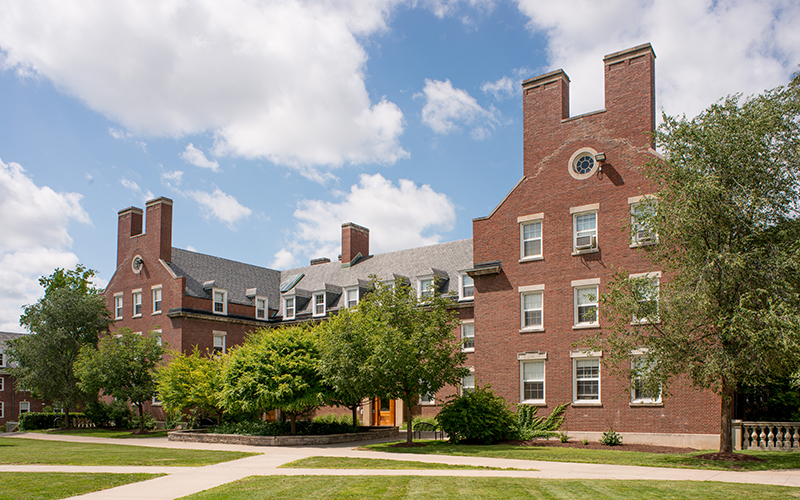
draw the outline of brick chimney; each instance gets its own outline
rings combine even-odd
[[[117,261],[117,267],[119,267],[128,255],[136,243],[131,241],[131,239],[142,235],[143,219],[143,213],[142,209],[135,207],[129,207],[118,212],[118,238]]]
[[[342,252],[341,259],[343,267],[355,264],[354,260],[359,254],[363,258],[369,256],[369,229],[350,222],[342,224]]]
[[[171,262],[172,236],[172,219],[173,201],[165,197],[160,197],[146,202],[146,232],[147,244],[151,251],[158,252],[154,256],[167,262]]]
[[[626,121],[628,126],[636,130],[652,131],[655,127],[655,61],[656,56],[651,45],[648,43],[604,56],[605,90],[605,108],[614,119]],[[651,134],[629,134],[634,139],[641,138],[641,143],[636,146],[654,147],[653,139]]]

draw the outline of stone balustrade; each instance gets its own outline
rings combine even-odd
[[[752,449],[768,451],[781,451],[800,450],[800,422],[747,422],[739,420],[732,420],[732,432],[733,446],[734,450]]]

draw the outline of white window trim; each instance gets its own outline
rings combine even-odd
[[[269,305],[268,298],[264,296],[258,296],[258,295],[254,297],[255,312],[254,316],[256,320],[269,320]],[[264,302],[264,314],[263,318],[259,318],[258,313],[259,309],[258,305],[260,300]]]
[[[602,406],[602,365],[601,361],[602,351],[571,351],[570,356],[572,359],[572,372],[573,394],[573,399],[572,406]],[[598,389],[598,400],[578,400],[577,397],[577,360],[597,360],[598,366],[598,375],[597,379]]]
[[[151,287],[151,293],[153,310],[152,315],[157,315],[162,314],[163,306],[163,289],[162,285],[155,285]],[[155,295],[157,291],[160,296],[160,300],[158,301],[159,309],[157,310],[155,309],[156,305],[156,299]]]
[[[518,217],[517,221],[519,225],[520,237],[520,262],[543,260],[543,248],[544,226],[543,221],[544,217],[544,213],[537,213]],[[534,255],[526,256],[525,251],[524,226],[536,222],[540,223],[540,253]]]
[[[124,296],[123,292],[118,292],[114,294],[114,303],[115,311],[114,309],[115,319],[118,320],[123,319]]]
[[[520,333],[536,331],[544,331],[544,300],[543,293],[545,289],[545,284],[539,284],[537,285],[531,285],[518,287],[518,291],[520,294]],[[537,326],[525,326],[525,308],[524,301],[526,295],[536,293],[541,294],[542,298],[541,301],[542,305],[541,310],[541,324]]]
[[[431,284],[430,289],[431,296],[435,295],[435,278],[433,274],[427,275],[421,275],[416,277],[417,283],[416,282],[417,297],[421,299],[427,298],[422,293],[429,290],[427,286],[424,290],[422,286],[423,281],[430,280]]]
[[[420,395],[419,401],[418,405],[426,406],[435,405],[436,403],[435,399],[435,395],[428,394],[430,397],[427,401],[423,400],[423,395]]]
[[[470,374],[464,377],[462,377],[460,386],[459,387],[459,395],[464,395],[464,391],[465,387],[471,387],[472,391],[474,391],[476,386],[475,375],[474,367],[468,367]],[[472,386],[465,386],[464,383],[468,377],[472,377]]]
[[[21,415],[24,413],[28,413],[31,412],[31,406],[29,401],[20,401],[19,406],[19,414]],[[27,406],[27,411],[26,409],[23,413],[23,404]]]
[[[286,295],[283,299],[283,303],[282,305],[284,309],[284,320],[288,320],[296,318],[296,307],[297,305],[296,296],[292,296],[286,297]],[[292,303],[292,315],[289,317],[288,312],[287,301],[291,301]]]
[[[161,346],[163,345],[162,329],[156,329],[151,331],[152,335],[156,337],[158,345]]]
[[[459,273],[458,280],[458,286],[459,302],[466,301],[474,301],[475,292],[474,283],[474,278],[473,281],[472,287],[473,289],[473,296],[464,296],[464,284],[465,278],[471,278],[465,273]]]
[[[4,411],[4,407],[5,403],[2,401],[0,401],[0,418],[5,418]]]
[[[593,279],[574,280],[570,283],[573,289],[573,329],[594,328],[599,328],[599,303],[600,299],[599,294],[600,282],[600,278],[591,278]],[[589,288],[594,287],[596,291],[595,304],[596,309],[595,320],[594,322],[587,322],[579,323],[578,304],[578,290]]]
[[[474,343],[475,338],[474,333],[474,318],[469,320],[461,320],[461,331],[462,351],[467,352],[475,352]],[[472,337],[473,341],[473,347],[463,347],[463,342],[466,337],[464,335],[464,328],[463,328],[465,324],[469,324],[473,326],[473,333]]]
[[[7,367],[7,357],[6,353],[2,352],[1,354],[0,352],[0,368],[4,368]]]
[[[598,171],[600,166],[598,161],[595,159],[598,153],[595,149],[588,147],[582,147],[573,153],[571,156],[567,166],[570,176],[577,180],[585,180],[593,176]],[[579,157],[585,154],[589,154],[593,158],[594,162],[593,168],[588,172],[581,175],[573,170],[573,164]]]
[[[132,308],[133,313],[132,317],[137,318],[142,317],[143,305],[143,299],[142,288],[138,289],[132,290]],[[136,312],[136,308],[137,304],[136,299],[138,295],[139,302],[138,304],[140,309],[138,314]]]
[[[656,200],[659,198],[655,195],[639,195],[641,196],[629,197],[627,202],[630,206],[631,235],[630,248],[635,248],[657,244],[658,242],[658,235],[657,233],[648,241],[639,242],[634,230],[634,209],[644,200]]]
[[[0,391],[4,391],[5,389],[5,377],[0,376]]]
[[[218,338],[222,338],[222,354],[226,354],[227,350],[227,343],[226,338],[228,333],[224,331],[212,331],[212,353],[216,349],[215,340]]]
[[[658,313],[658,307],[660,295],[660,288],[661,274],[660,270],[655,272],[643,273],[630,274],[629,278],[633,279],[642,278],[646,278],[651,280],[656,278],[657,282],[656,296],[655,299],[657,304],[656,308]],[[634,315],[631,320],[631,324],[633,325],[650,324],[649,318],[638,318]],[[657,313],[656,322],[654,323],[659,323],[660,321]]]
[[[227,315],[228,299],[228,291],[224,289],[218,288],[212,288],[212,292],[211,296],[212,300],[212,313],[219,315]],[[217,301],[216,300],[216,293],[223,293],[223,299],[222,304],[223,306],[222,311],[217,311],[216,308]]]
[[[344,307],[348,308],[352,308],[358,305],[361,299],[360,294],[360,288],[357,286],[353,287],[349,287],[344,289]],[[355,292],[356,296],[355,304],[351,306],[349,299],[349,295],[351,292]]]
[[[594,253],[599,251],[599,203],[594,204],[575,207],[570,207],[570,213],[572,216],[572,255],[578,255],[590,253]],[[593,246],[590,248],[577,250],[577,244],[578,233],[577,226],[577,217],[583,215],[593,213],[595,216],[595,224]]]
[[[663,394],[663,388],[660,388],[658,398],[649,398],[647,397],[638,399],[635,397],[636,387],[635,388],[637,378],[631,377],[630,395],[631,394],[630,406],[663,406],[663,402],[662,398]],[[631,370],[635,369],[636,360],[646,358],[648,350],[645,348],[632,351],[631,366]]]
[[[322,292],[314,292],[312,295],[312,317],[324,317],[327,313],[327,295],[324,291]],[[321,296],[322,300],[321,304],[323,309],[324,310],[320,313],[317,312],[317,298]]]
[[[518,359],[519,367],[519,373],[520,381],[519,385],[520,389],[520,403],[536,406],[546,406],[546,352],[543,357],[527,358]],[[543,393],[543,399],[525,399],[524,376],[524,363],[534,363],[538,362],[542,363],[543,373],[542,377]]]

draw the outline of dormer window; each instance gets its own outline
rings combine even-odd
[[[359,288],[354,288],[352,289],[348,289],[345,291],[346,297],[346,307],[349,308],[355,307],[359,301]]]
[[[295,319],[295,297],[288,297],[284,299],[284,320]]]
[[[213,294],[213,310],[214,314],[227,314],[227,290],[213,289],[212,296]]]
[[[419,298],[431,298],[434,294],[434,281],[433,276],[427,276],[425,277],[418,277],[418,288],[417,293]]]
[[[325,293],[323,292],[314,294],[314,309],[313,316],[317,317],[324,316],[326,312],[326,308]]]
[[[267,312],[268,308],[267,307],[268,303],[267,298],[263,297],[255,297],[255,305],[256,313],[255,315],[256,319],[260,319],[264,320],[267,319]]]
[[[459,300],[474,300],[474,281],[471,277],[466,274],[461,274],[459,277]]]

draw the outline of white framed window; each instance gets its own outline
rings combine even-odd
[[[0,401],[0,418],[5,418],[4,411],[4,402],[2,401]]]
[[[285,297],[284,300],[284,319],[295,319],[295,297]]]
[[[162,405],[162,401],[159,398],[159,396],[156,392],[153,396],[152,401],[152,405],[155,406],[160,406]]]
[[[213,288],[212,290],[213,304],[213,313],[227,315],[227,291],[225,290]]]
[[[642,219],[646,216],[650,216],[656,208],[656,198],[650,195],[627,198],[630,206],[631,220],[631,247],[635,247],[656,244],[658,239],[658,234],[645,225]]]
[[[462,349],[466,352],[474,352],[474,320],[464,320],[461,325],[461,329]]]
[[[118,293],[114,295],[115,313],[115,319],[120,320],[118,319],[123,319],[123,293]]]
[[[133,310],[133,317],[140,317],[142,314],[142,294],[141,289],[137,290],[134,290],[132,294]]]
[[[152,289],[152,296],[153,310],[152,314],[160,314],[162,311],[162,290],[161,286],[153,286]]]
[[[633,274],[629,276],[632,280],[632,286],[631,293],[636,302],[636,309],[632,317],[632,323],[636,324],[651,323],[657,323],[659,320],[658,311],[660,271],[651,273]]]
[[[22,401],[21,403],[20,401],[19,411],[20,415],[30,412],[30,402],[26,401]]]
[[[421,394],[419,400],[419,404],[424,405],[431,405],[435,404],[435,399],[433,394],[425,393],[427,394]]]
[[[646,349],[634,351],[631,361],[631,373],[632,377],[631,384],[631,404],[639,404],[643,405],[652,404],[660,404],[662,391],[660,383],[656,384],[646,382],[647,375],[653,368],[652,363],[646,355]]]
[[[162,346],[163,344],[162,334],[162,330],[160,329],[156,329],[151,332],[152,335],[156,338],[157,344],[157,345]]]
[[[568,164],[568,171],[573,178],[577,180],[586,180],[595,174],[599,169],[599,156],[597,151],[592,148],[587,147],[583,147],[574,152],[571,157]]]
[[[459,301],[470,300],[474,300],[474,279],[464,273],[459,275]]]
[[[7,365],[7,355],[3,352],[4,353],[0,353],[0,368],[5,368]]]
[[[462,378],[461,385],[461,395],[474,392],[475,390],[475,378],[473,373]]]
[[[346,304],[345,304],[347,308],[352,308],[358,305],[360,299],[359,294],[359,288],[355,288],[347,289],[345,291],[345,300]]]
[[[213,334],[213,355],[222,355],[226,353],[226,332],[214,331]]]
[[[600,404],[600,352],[572,351],[571,355],[573,363],[573,404]]]
[[[256,296],[255,299],[255,315],[256,319],[266,320],[268,315],[268,301],[266,297]]]
[[[0,377],[0,391],[4,391],[5,389],[4,384],[5,379],[4,377]]]
[[[542,225],[543,213],[518,217],[517,221],[520,225],[520,260],[533,260],[542,258],[543,254]]]
[[[529,360],[527,361],[520,361],[520,370],[521,380],[520,387],[521,391],[520,400],[522,403],[535,404],[544,404],[545,400],[545,360]]]
[[[574,327],[578,328],[597,327],[599,324],[599,313],[598,309],[599,293],[599,278],[584,280],[577,280],[572,282],[574,294]]]
[[[544,285],[534,285],[532,286],[519,287],[521,306],[521,331],[538,330],[543,329],[543,295]]]
[[[597,220],[597,215],[599,208],[599,203],[569,208],[573,221],[573,254],[576,254],[596,251],[598,247]]]
[[[417,279],[418,288],[417,292],[418,298],[428,298],[434,296],[434,281],[433,276],[422,276]]]
[[[326,293],[315,293],[313,297],[314,305],[313,316],[317,317],[324,316],[326,312]]]

